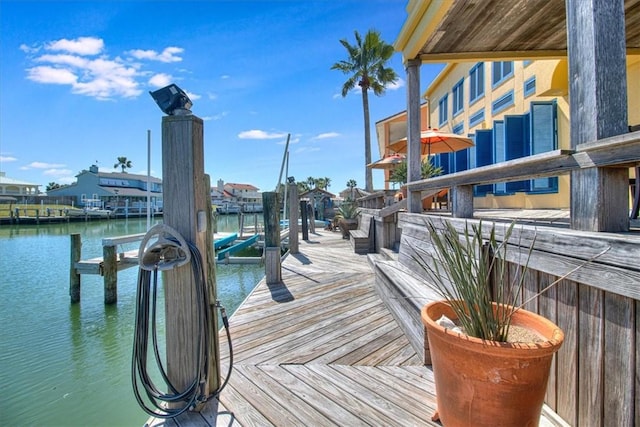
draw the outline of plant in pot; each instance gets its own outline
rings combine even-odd
[[[401,184],[401,190],[404,198],[406,195],[406,187],[403,185],[407,183],[407,163],[406,161],[398,163],[395,168],[391,170],[389,177],[390,182]],[[421,178],[424,179],[440,175],[442,172],[442,168],[434,166],[428,158],[421,162]]]
[[[338,208],[335,217],[342,234],[343,239],[350,239],[349,231],[357,229],[358,224],[357,220],[358,210],[357,204],[353,201],[347,200]]]
[[[525,276],[533,245],[525,252],[527,257],[515,273],[508,265],[506,256],[514,224],[505,225],[503,238],[496,237],[496,225],[483,229],[483,223],[473,224],[466,223],[461,233],[449,221],[444,221],[444,230],[439,229],[430,221],[428,225],[432,249],[416,248],[415,260],[425,271],[430,280],[430,285],[442,299],[425,305],[420,315],[426,328],[436,387],[437,410],[432,419],[441,421],[444,426],[537,426],[544,400],[549,372],[553,356],[564,340],[563,332],[552,322],[534,313],[522,309],[521,300]]]

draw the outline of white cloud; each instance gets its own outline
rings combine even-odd
[[[183,48],[175,47],[166,47],[163,51],[159,53],[154,50],[149,50],[135,49],[128,52],[132,56],[137,59],[143,60],[158,61],[166,63],[177,62],[182,61],[182,58],[177,55],[185,51]]]
[[[54,169],[61,168],[65,166],[65,164],[57,164],[53,163],[37,162],[37,161],[31,163],[27,165],[28,168],[43,169]]]
[[[69,70],[47,66],[37,66],[27,70],[27,78],[38,83],[73,85],[77,82],[77,76]]]
[[[8,156],[0,155],[0,162],[12,162],[17,161],[17,158],[10,156]]]
[[[326,133],[322,133],[312,138],[314,140],[319,140],[333,138],[340,136],[340,134],[336,132],[328,132]]]
[[[26,53],[31,54],[37,53],[40,49],[40,47],[36,46],[28,46],[25,44],[21,44],[19,47],[19,49]]]
[[[221,75],[220,78],[223,79],[229,79],[230,77],[230,75]]]
[[[72,40],[62,39],[48,43],[45,47],[48,50],[63,51],[80,55],[95,55],[101,53],[104,47],[104,42],[101,38],[87,37],[81,37]]]
[[[241,139],[276,139],[281,138],[286,136],[288,134],[281,132],[270,132],[259,130],[251,130],[247,131],[244,131],[237,135]]]
[[[38,83],[70,85],[73,93],[91,96],[103,100],[118,96],[127,98],[137,96],[142,93],[136,78],[141,75],[134,67],[123,63],[120,59],[112,60],[105,58],[99,58],[91,60],[71,55],[43,55],[35,60],[39,62],[48,62],[53,65],[36,66],[27,70],[27,78]]]
[[[191,92],[187,91],[185,91],[185,92],[189,98],[190,99],[193,101],[194,101],[201,98],[201,96]]]
[[[214,120],[215,121],[220,120],[227,116],[229,113],[226,111],[224,111],[220,113],[212,116],[211,115],[210,120]]]
[[[163,87],[170,83],[172,76],[164,73],[157,73],[143,69],[143,65],[131,58],[111,57],[105,53],[105,45],[102,39],[94,37],[80,37],[72,40],[66,39],[55,40],[40,46],[21,45],[20,49],[29,54],[36,54],[42,47],[51,52],[30,58],[34,66],[26,69],[28,79],[37,83],[69,85],[72,93],[93,97],[99,100],[108,100],[119,97],[124,98],[136,97],[143,93],[141,86],[146,84],[157,87]],[[128,52],[136,58],[165,62],[177,62],[183,59],[178,55],[185,50],[178,47],[167,47],[160,53],[150,50],[135,50]],[[197,99],[201,97],[194,94],[192,99]],[[92,55],[100,56],[88,57]]]
[[[43,170],[43,175],[58,178],[67,177],[72,176],[73,172],[72,171],[68,169],[64,169],[52,168],[53,169],[48,169],[44,171]]]
[[[148,81],[149,85],[160,88],[164,87],[169,85],[173,79],[171,75],[163,73],[159,73],[154,75]]]
[[[403,79],[399,78],[397,78],[397,80],[385,86],[386,90],[397,90],[402,88],[405,86],[405,82]]]

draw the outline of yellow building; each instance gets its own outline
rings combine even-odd
[[[446,174],[557,149],[570,149],[568,68],[566,58],[557,60],[464,62],[449,62],[424,93],[421,108],[421,129],[436,128],[444,132],[466,135],[474,140],[475,147],[454,153],[446,153],[433,156],[433,160]],[[526,181],[477,186],[474,189],[474,207],[479,208],[569,208],[570,202],[569,175],[557,177],[536,179]],[[640,56],[627,56],[627,65],[629,126],[640,124]],[[406,137],[406,110],[376,123],[379,148],[381,156],[389,154],[388,144]]]

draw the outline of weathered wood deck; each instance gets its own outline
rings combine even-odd
[[[218,401],[212,400],[201,413],[187,413],[173,420],[149,420],[149,426],[323,426],[418,426],[441,425],[430,421],[435,408],[435,390],[431,368],[422,365],[419,358],[373,288],[374,275],[365,256],[355,254],[349,243],[341,238],[341,233],[320,231],[310,235],[310,241],[300,241],[300,253],[286,258],[282,266],[282,283],[276,286],[267,286],[264,279],[230,319],[234,353],[233,374]],[[222,372],[226,372],[228,360],[226,338],[221,334]],[[554,425],[545,418],[540,425]]]

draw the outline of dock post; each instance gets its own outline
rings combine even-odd
[[[164,223],[174,229],[183,236],[186,241],[196,246],[201,256],[209,288],[215,292],[210,299],[216,301],[214,263],[208,259],[211,252],[209,246],[213,246],[213,234],[211,224],[210,188],[204,172],[204,161],[203,120],[191,114],[177,114],[162,117],[162,158],[164,213]],[[179,390],[185,390],[193,380],[192,376],[197,368],[198,319],[197,311],[193,308],[197,305],[194,279],[191,264],[164,272],[166,343],[167,374],[172,384]],[[220,383],[218,335],[215,333],[208,349],[210,364],[210,369],[203,392],[207,395],[218,389]]]
[[[303,200],[302,199],[299,203],[300,210],[301,216],[302,238],[303,240],[308,241],[309,239],[308,233],[309,233],[308,229],[307,216],[308,216],[307,211],[307,202]]]
[[[103,246],[103,263],[104,297],[104,304],[113,304],[117,303],[117,271],[116,246]]]
[[[274,192],[265,192],[262,194],[263,200],[263,210],[265,229],[265,241],[264,245],[265,255],[265,278],[267,284],[274,284],[282,282],[281,267],[280,240],[279,207],[278,198],[278,193]]]
[[[70,286],[69,291],[71,303],[76,303],[80,302],[80,297],[81,277],[75,268],[75,264],[80,261],[81,255],[81,236],[78,232],[71,235],[70,256]]]
[[[289,183],[288,186],[289,210],[289,250],[291,254],[295,254],[299,253],[299,245],[298,232],[299,228],[298,221],[299,217],[298,210],[299,205],[298,198],[298,191],[297,184],[293,183]]]

